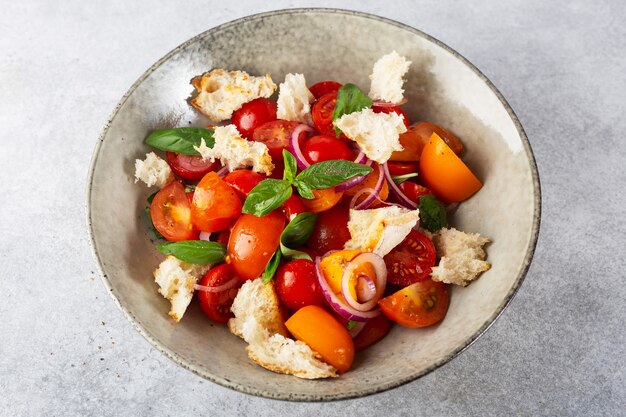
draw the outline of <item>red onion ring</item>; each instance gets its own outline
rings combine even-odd
[[[218,177],[222,178],[223,177],[227,174],[229,173],[229,171],[227,167],[222,167],[217,173]]]
[[[403,98],[400,102],[396,103],[392,103],[385,101],[380,100],[378,101],[373,102],[372,106],[381,107],[392,107],[399,106],[406,103],[408,100],[407,98]]]
[[[194,284],[193,288],[199,291],[203,291],[211,293],[217,293],[225,291],[235,287],[240,281],[239,277],[235,277],[223,284],[218,286],[205,286],[197,284]]]
[[[355,287],[357,297],[357,301],[364,302],[370,301],[376,294],[376,285],[370,276],[366,275],[359,275]]]
[[[388,168],[387,164],[386,162],[383,166],[384,175],[388,182],[392,192],[396,197],[400,200],[401,204],[408,208],[413,209],[417,209],[417,203],[408,198],[395,183],[392,178]]]
[[[344,270],[342,277],[342,293],[348,305],[358,311],[363,312],[369,311],[375,307],[378,301],[382,296],[385,290],[387,279],[387,270],[386,265],[382,257],[376,254],[369,252],[364,252],[359,254],[350,261]],[[350,279],[353,274],[354,270],[366,263],[371,264],[374,268],[376,276],[375,293],[373,297],[368,301],[361,303],[356,299],[352,295],[349,287]]]
[[[368,174],[360,176],[356,177],[355,177],[340,184],[335,187],[336,191],[338,191],[342,192],[352,188],[364,181]],[[367,159],[364,164],[364,165],[371,166],[373,162],[372,160],[368,159]],[[356,160],[355,161],[355,163],[359,163]],[[356,158],[359,159],[359,157]]]
[[[306,169],[311,165],[305,158],[301,151],[299,141],[299,137],[302,132],[312,133],[316,131],[309,126],[305,124],[300,124],[293,131],[290,139],[289,144],[290,151],[294,154],[298,167],[302,170]]]
[[[211,233],[207,232],[201,231],[199,235],[199,240],[210,241]]]
[[[383,169],[381,165],[377,165],[379,172],[379,177],[377,182],[374,188],[368,188],[361,190],[357,193],[353,197],[350,203],[350,208],[353,208],[357,210],[362,210],[368,208],[376,199],[382,201],[379,196],[384,184],[384,180]],[[358,197],[367,192],[371,194],[360,203],[356,204]]]
[[[335,294],[324,276],[320,265],[321,261],[321,257],[316,257],[315,262],[316,274],[324,295],[331,307],[340,315],[346,319],[360,322],[364,322],[381,314],[380,310],[376,309],[364,312],[356,310],[338,298],[336,294]]]
[[[355,163],[364,164],[371,166],[371,160],[369,160],[366,156],[363,151],[360,151],[354,161]],[[368,161],[369,161],[369,163],[365,162]]]

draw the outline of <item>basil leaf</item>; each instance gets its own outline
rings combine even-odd
[[[338,93],[335,108],[332,115],[332,120],[333,122],[341,117],[345,114],[348,114],[360,111],[365,108],[372,107],[373,101],[354,84],[349,83],[342,86],[338,91]],[[341,130],[335,126],[334,129],[337,137],[341,134]]]
[[[191,192],[195,192],[196,186],[197,185],[185,185],[185,193]]]
[[[191,127],[184,128],[178,128],[157,130],[153,132],[146,138],[145,143],[155,148],[165,151],[175,152],[180,154],[191,155],[200,155],[193,146],[200,146],[202,138],[208,147],[212,148],[214,144],[213,134],[213,130],[203,128]]]
[[[281,252],[279,248],[270,259],[267,264],[265,269],[261,276],[264,284],[268,284],[273,278],[280,263]]]
[[[347,324],[347,329],[350,330],[351,330],[356,326],[357,322],[352,320],[349,320]]]
[[[295,158],[290,152],[283,148],[284,168],[284,172],[283,179],[292,183],[294,182],[297,172],[297,163]]]
[[[392,180],[393,180],[395,184],[399,184],[411,178],[417,177],[418,175],[418,173],[410,173],[408,174],[392,176]]]
[[[310,189],[325,189],[333,187],[354,177],[366,175],[373,171],[371,167],[349,161],[341,160],[331,160],[320,162],[310,166],[299,174],[296,178],[296,185],[300,191],[301,184]]]
[[[157,239],[164,239],[164,237],[155,227],[152,221],[150,211],[150,207],[146,207],[145,210],[151,229]],[[153,199],[154,194],[148,198],[152,197]]]
[[[251,190],[246,199],[242,209],[242,213],[252,214],[260,217],[269,213],[284,203],[292,194],[292,186],[290,182],[285,180],[269,179],[265,179],[258,184]]]
[[[153,193],[149,196],[148,196],[146,200],[147,200],[148,204],[152,204],[152,202],[154,198],[159,191],[157,191]]]
[[[312,233],[317,219],[317,214],[310,212],[304,212],[299,214],[289,222],[283,231],[280,237],[280,243],[287,247],[294,248],[303,245],[308,240]]]
[[[301,197],[308,199],[314,199],[315,197],[311,189],[306,183],[300,182],[296,182],[295,185]]]
[[[445,206],[434,196],[429,194],[421,197],[419,201],[419,207],[421,226],[432,232],[435,232],[443,227],[447,226],[447,218]]]
[[[282,254],[282,256],[286,258],[297,259],[304,259],[308,260],[313,261],[310,255],[305,252],[300,251],[288,248],[281,243],[280,246],[280,250]]]
[[[226,253],[226,246],[220,243],[201,240],[186,240],[188,241],[168,242],[157,245],[157,249],[162,253],[166,255],[172,255],[185,262],[196,264],[213,264],[223,261]]]

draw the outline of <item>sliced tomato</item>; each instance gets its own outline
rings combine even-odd
[[[315,213],[324,211],[329,209],[337,204],[341,199],[344,193],[337,191],[333,188],[314,190],[313,189],[314,199],[303,199],[301,200],[306,210],[306,211],[315,212]]]
[[[223,230],[230,226],[231,222],[241,214],[242,204],[240,199],[232,188],[214,172],[208,172],[198,184],[194,192],[193,201],[191,207],[191,219],[194,225],[200,230],[207,232],[215,232]]]
[[[222,179],[233,188],[241,200],[245,200],[249,192],[260,182],[264,179],[262,175],[256,172],[246,169],[241,169],[230,172]]]
[[[312,261],[305,259],[297,259],[284,264],[278,269],[275,279],[275,286],[277,294],[281,302],[288,308],[294,311],[307,305],[324,305],[325,298],[318,280],[315,269],[315,265]]]
[[[317,102],[313,105],[312,114],[313,121],[316,128],[322,135],[335,136],[335,133],[333,125],[332,116],[335,108],[337,97],[337,92],[334,91],[321,96]]]
[[[427,195],[432,195],[432,192],[427,188],[411,181],[405,181],[397,185],[407,198],[419,205],[419,201],[422,196]],[[401,203],[400,199],[397,199],[395,195],[390,195],[390,201],[397,203]]]
[[[437,323],[445,317],[449,303],[449,296],[446,284],[428,279],[429,280],[414,283],[385,298],[381,299],[378,303],[382,311],[388,318],[401,325],[408,327],[426,327]]]
[[[254,141],[263,143],[267,146],[270,155],[274,161],[282,161],[283,157],[282,154],[283,149],[288,149],[291,137],[294,130],[300,123],[293,121],[275,120],[263,124],[256,128],[252,136]],[[302,132],[301,137],[305,137],[306,133]]]
[[[239,289],[244,282],[238,277],[237,277],[232,267],[226,263],[210,269],[199,281],[199,285],[210,287],[217,287],[226,284],[234,279],[239,280],[238,284],[233,287],[217,292],[210,292],[202,290],[197,290],[199,303],[203,312],[212,320],[218,323],[226,323],[233,315],[230,309]]]
[[[407,114],[398,106],[378,106],[375,104],[372,105],[372,110],[376,113],[384,113],[389,114],[393,112],[401,116],[402,116],[404,123],[407,128],[411,125],[410,124]]]
[[[318,99],[322,96],[329,93],[336,92],[342,87],[342,84],[334,81],[321,81],[311,86],[309,89],[316,99]]]
[[[191,207],[187,196],[185,192],[185,188],[180,181],[173,181],[158,192],[154,197],[150,206],[150,214],[153,225],[167,240],[172,241],[192,240],[197,239],[199,232],[193,226],[191,219]]]
[[[253,133],[256,128],[265,123],[271,121],[276,120],[277,106],[276,102],[267,98],[257,98],[245,104],[239,109],[234,112],[231,120],[243,137],[249,140],[253,140]]]
[[[347,226],[349,219],[349,207],[345,204],[340,204],[320,213],[317,218],[313,231],[307,243],[308,246],[320,254],[324,254],[331,250],[338,250],[343,249],[344,245],[351,237],[350,233]]]
[[[189,181],[198,181],[207,173],[214,170],[219,167],[219,161],[212,162],[208,159],[204,161],[201,156],[195,155],[189,155],[179,154],[172,152],[166,152],[166,159],[174,174],[183,179]]]
[[[238,276],[245,280],[257,279],[264,270],[268,262],[278,247],[280,236],[285,226],[285,217],[276,210],[263,217],[259,217],[248,214],[243,214],[234,225],[229,239],[227,251],[227,260],[233,267]]]
[[[444,141],[456,155],[461,155],[464,148],[462,143],[453,133],[438,125],[427,122],[421,122],[412,127],[415,134],[419,136],[423,144],[426,144],[429,140],[433,132],[443,139]]]
[[[280,208],[281,213],[284,215],[288,222],[292,220],[296,216],[301,213],[305,212],[305,208],[300,198],[293,193],[290,198],[286,200]]]
[[[436,255],[434,246],[431,240],[425,235],[415,230],[411,230],[409,234],[403,241],[384,257],[385,264],[387,265],[388,273],[387,279],[390,283],[401,286],[406,286],[416,282],[425,280],[429,278],[431,272],[431,268],[435,265],[436,259]]]
[[[362,350],[370,346],[384,338],[388,333],[391,327],[391,321],[384,315],[380,315],[368,321],[367,321],[360,333],[354,338],[356,352]]]
[[[303,155],[310,164],[314,164],[319,162],[331,160],[353,160],[354,158],[352,151],[345,142],[338,139],[334,136],[318,135],[310,138],[305,142],[302,151]]]
[[[353,187],[345,191],[345,197],[352,199],[355,195],[360,194],[354,204],[358,204],[365,200],[371,193],[361,192],[366,189],[374,189],[378,182],[380,173],[378,168],[374,165],[374,170],[366,176],[365,180]],[[389,187],[386,181],[383,178],[383,184],[377,200],[375,200],[369,207],[376,207],[381,200],[386,201],[389,196]]]
[[[391,175],[404,175],[412,173],[417,172],[419,166],[418,162],[400,162],[388,161],[387,164],[389,171]]]

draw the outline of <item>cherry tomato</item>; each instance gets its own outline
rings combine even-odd
[[[414,283],[400,290],[395,293],[380,300],[378,303],[383,313],[389,318],[397,323],[407,327],[425,327],[435,324],[443,319],[447,311],[449,303],[449,297],[447,288],[445,284],[428,279],[429,280]]]
[[[475,193],[482,187],[481,183],[471,171],[464,163],[451,149],[437,133],[433,133],[427,144],[425,145],[420,158],[419,168],[420,180],[427,187],[439,198],[447,203],[463,201]]]
[[[214,170],[219,166],[219,161],[212,162],[208,159],[204,161],[201,156],[195,155],[189,155],[179,154],[172,152],[166,152],[166,159],[173,172],[179,177],[188,181],[198,181],[207,173]]]
[[[367,321],[364,327],[358,335],[354,339],[356,352],[362,350],[376,343],[387,335],[391,327],[391,321],[384,315],[380,315],[368,321]]]
[[[222,179],[233,188],[241,200],[245,200],[248,194],[257,184],[263,180],[263,176],[260,174],[250,170],[244,169],[236,170],[229,173]]]
[[[419,166],[418,162],[391,162],[390,160],[387,164],[389,171],[391,175],[404,175],[412,173],[417,172]]]
[[[325,298],[320,286],[315,269],[315,264],[311,261],[304,259],[297,259],[284,264],[278,269],[275,280],[275,287],[280,301],[288,308],[295,311],[307,305],[324,305]]]
[[[324,309],[316,305],[309,305],[300,309],[287,320],[285,324],[290,333],[298,340],[302,341],[311,347],[315,352],[319,353],[323,360],[337,369],[341,373],[348,371],[352,365],[354,358],[354,343],[346,328]]]
[[[153,225],[167,240],[172,241],[192,240],[197,239],[199,232],[193,226],[191,219],[191,207],[183,185],[178,181],[173,181],[158,192],[154,197],[150,206],[150,214]]]
[[[229,238],[230,238],[231,231],[228,227],[227,229],[222,230],[219,234],[216,241],[225,245],[228,245]]]
[[[427,195],[432,195],[432,192],[427,188],[413,182],[409,181],[405,181],[398,185],[401,190],[409,199],[413,201],[419,205],[419,201],[422,196]]]
[[[342,84],[334,81],[322,81],[312,85],[309,89],[316,99],[318,99],[322,96],[326,94],[338,91],[342,86]]]
[[[296,216],[301,213],[305,212],[305,208],[302,202],[298,196],[293,194],[290,198],[286,200],[280,208],[281,213],[284,215],[288,222],[292,220]]]
[[[435,265],[436,257],[434,245],[430,239],[425,235],[412,229],[408,236],[397,246],[390,252],[383,257],[388,270],[388,274],[387,279],[390,283],[401,286],[406,286],[416,282],[425,280],[430,276],[431,268]]]
[[[354,158],[352,152],[346,143],[332,136],[322,135],[312,137],[305,142],[303,149],[303,154],[308,162],[312,164],[323,161],[334,160],[353,160]]]
[[[418,161],[419,159],[425,143],[422,138],[421,134],[417,132],[417,125],[409,127],[407,131],[399,135],[400,144],[404,147],[402,151],[394,151],[390,157],[390,161]]]
[[[351,199],[357,194],[362,194],[357,199],[355,204],[359,204],[368,197],[371,193],[361,193],[362,190],[367,189],[374,189],[379,179],[379,171],[378,167],[374,166],[374,170],[366,176],[365,180],[359,184],[345,191],[345,196]],[[383,181],[383,185],[379,194],[378,199],[373,202],[369,207],[375,207],[381,201],[386,201],[389,196],[389,187],[385,179]]]
[[[201,309],[210,319],[218,323],[226,323],[233,315],[230,310],[234,299],[236,297],[238,290],[242,285],[242,281],[236,275],[232,267],[226,263],[210,269],[199,281],[199,285],[210,287],[215,287],[223,285],[236,278],[240,282],[235,286],[220,292],[210,292],[198,290],[198,298]]]
[[[306,211],[313,212],[321,212],[329,209],[337,204],[341,199],[343,192],[339,192],[333,188],[314,190],[313,189],[313,193],[315,197],[314,199],[301,199]]]
[[[285,226],[285,217],[278,212],[272,212],[265,216],[261,217],[248,214],[243,214],[234,225],[229,239],[227,251],[227,260],[233,267],[237,275],[246,280],[257,279],[264,270],[268,262],[278,247],[280,236]]]
[[[283,158],[282,153],[283,149],[287,149],[289,147],[290,139],[294,129],[300,124],[294,121],[274,120],[275,121],[266,122],[255,129],[252,137],[254,141],[264,143],[268,148],[269,154],[274,161],[282,161]],[[302,132],[301,137],[305,137],[306,133]]]
[[[338,250],[324,257],[320,263],[320,268],[330,287],[340,299],[343,299],[342,280],[344,272],[348,263],[362,252],[359,250]],[[366,263],[356,268],[349,279],[349,283],[348,287],[351,294],[356,300],[357,297],[356,288],[357,280],[360,275],[366,275],[375,279],[376,273],[371,264]]]
[[[396,106],[378,106],[375,104],[372,105],[372,110],[376,113],[384,113],[389,114],[393,112],[401,116],[402,116],[404,123],[407,128],[410,126],[410,123],[407,115],[400,107]]]
[[[331,250],[338,250],[343,249],[344,245],[351,237],[347,224],[349,220],[349,206],[342,204],[333,207],[326,211],[319,213],[312,233],[307,243],[308,246],[320,254],[324,254]]]
[[[443,139],[444,141],[456,155],[461,155],[463,148],[463,144],[454,134],[440,126],[427,122],[423,122],[416,124],[413,128],[415,134],[419,136],[424,145],[428,142],[433,132]]]
[[[283,179],[284,171],[284,164],[283,160],[274,160],[274,168],[268,178],[280,179],[282,180]]]
[[[276,120],[277,106],[275,101],[265,98],[257,98],[245,104],[239,109],[234,112],[232,116],[232,122],[243,137],[249,140],[252,140],[254,130],[261,125],[270,121]]]
[[[191,207],[191,219],[194,225],[199,229],[206,232],[215,232],[223,230],[231,225],[232,219],[236,218],[241,214],[242,204],[239,198],[232,188],[214,172],[208,172],[198,184],[195,190]]]
[[[322,135],[335,136],[335,133],[332,121],[332,115],[335,108],[337,97],[337,92],[335,91],[322,95],[313,106],[312,111],[312,118],[316,128]]]

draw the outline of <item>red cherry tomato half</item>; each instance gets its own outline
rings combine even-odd
[[[431,240],[422,233],[412,230],[409,234],[403,241],[384,257],[384,260],[388,270],[388,274],[387,279],[390,283],[401,286],[406,286],[410,284],[428,279],[436,260],[435,248]]]
[[[343,249],[344,244],[351,238],[347,225],[349,218],[349,207],[343,204],[332,207],[328,210],[319,213],[312,233],[306,245],[320,254],[324,254],[331,250],[338,250]]]
[[[367,322],[361,331],[354,339],[356,352],[362,350],[376,343],[387,335],[391,327],[391,321],[384,315],[380,315]]]
[[[322,135],[312,137],[305,142],[303,150],[303,155],[310,164],[314,164],[322,161],[335,160],[353,160],[354,157],[352,152],[346,143],[332,136]]]
[[[283,149],[288,149],[291,137],[294,130],[299,124],[297,121],[274,120],[263,124],[256,128],[252,136],[254,141],[263,143],[267,146],[270,155],[274,161],[282,161],[283,159],[282,153]],[[307,134],[302,132],[302,138]]]
[[[224,176],[223,180],[233,188],[241,200],[245,200],[248,194],[257,184],[263,180],[263,176],[260,174],[250,170],[244,169],[233,171]]]
[[[245,104],[239,109],[234,112],[232,118],[232,122],[243,137],[249,140],[253,140],[253,133],[256,128],[267,122],[276,120],[277,104],[275,101],[265,98],[257,98]]]
[[[378,303],[383,313],[389,318],[397,323],[407,327],[425,327],[435,324],[443,319],[447,311],[449,303],[449,296],[447,288],[445,284],[428,279],[428,280],[412,284],[387,297],[381,299]]]
[[[226,323],[233,315],[230,309],[239,289],[244,282],[238,277],[237,277],[232,267],[227,264],[222,264],[208,271],[199,281],[199,285],[210,287],[217,287],[225,284],[236,278],[240,282],[235,286],[220,292],[211,292],[198,290],[198,301],[203,312],[212,320],[218,323]]]
[[[285,226],[285,219],[283,215],[275,211],[263,217],[259,217],[248,214],[243,214],[234,225],[228,242],[227,255],[228,262],[232,265],[237,275],[246,280],[257,279],[264,270],[268,262],[278,247],[280,236]]]
[[[334,81],[321,81],[311,86],[309,89],[316,99],[318,99],[322,96],[326,94],[338,91],[342,86],[342,84]]]
[[[302,202],[298,196],[292,194],[292,196],[288,199],[283,204],[280,209],[281,213],[284,215],[288,222],[292,220],[296,216],[304,212],[305,208]]]
[[[197,185],[195,190],[191,207],[191,219],[194,225],[199,229],[206,232],[215,232],[223,230],[230,226],[232,219],[236,218],[241,214],[242,204],[238,196],[232,188],[214,172],[208,172]]]
[[[173,172],[179,177],[188,181],[198,181],[206,174],[219,166],[219,161],[212,162],[208,159],[204,161],[201,156],[195,155],[189,155],[179,154],[172,152],[166,152],[166,159]]]
[[[398,186],[403,193],[412,201],[418,204],[421,197],[425,195],[432,194],[432,192],[427,188],[413,182],[409,181],[404,181]],[[392,201],[397,202],[395,196],[392,196]]]
[[[388,114],[392,112],[394,112],[403,117],[403,120],[406,127],[409,128],[410,124],[409,119],[407,115],[400,107],[396,106],[378,106],[374,104],[373,106],[372,104],[372,110],[376,113],[384,113]]]
[[[335,136],[335,133],[332,121],[332,115],[335,108],[337,97],[337,93],[335,90],[334,92],[328,93],[320,97],[318,101],[313,105],[312,112],[312,117],[315,127],[322,135]]]
[[[320,286],[315,269],[315,264],[311,261],[303,259],[294,260],[283,265],[278,269],[275,280],[275,286],[279,298],[283,305],[294,311],[307,305],[318,305],[323,306],[325,302],[325,298]]]
[[[178,181],[173,181],[157,193],[154,197],[150,206],[150,214],[153,225],[167,240],[172,241],[192,240],[197,239],[199,232],[193,227],[191,219],[191,207],[183,185]]]
[[[394,162],[388,161],[387,164],[389,171],[391,175],[404,175],[417,172],[418,171],[419,163],[417,162]]]

